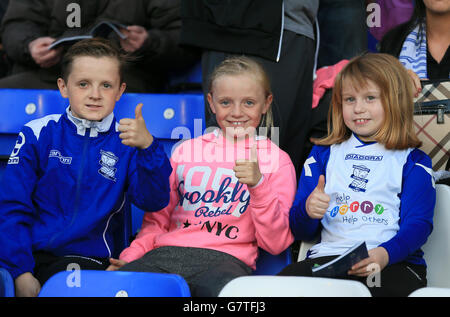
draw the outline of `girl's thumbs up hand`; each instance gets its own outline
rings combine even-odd
[[[122,140],[123,144],[141,149],[145,149],[149,147],[153,142],[153,137],[148,130],[144,119],[142,114],[142,110],[143,104],[141,103],[136,106],[135,111],[135,119],[128,118],[120,119],[118,129],[121,133],[120,132],[119,136]]]
[[[260,180],[262,176],[259,167],[257,155],[257,148],[255,143],[251,149],[250,160],[236,160],[235,165],[233,169],[235,173],[236,178],[238,178],[239,182],[247,185],[251,187],[257,185]]]
[[[330,196],[326,194],[324,190],[325,184],[325,180],[324,175],[320,175],[317,186],[311,193],[307,199],[306,204],[306,211],[310,218],[315,219],[322,219],[328,209],[330,200]]]

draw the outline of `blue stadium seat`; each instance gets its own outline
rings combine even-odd
[[[127,117],[134,118],[134,109],[138,103],[144,103],[143,114],[150,132],[161,139],[168,153],[180,139],[187,139],[201,135],[204,129],[204,99],[202,93],[192,94],[147,94],[125,93],[116,105],[114,112],[118,119]],[[15,144],[17,135],[25,123],[49,114],[62,113],[68,105],[68,100],[63,98],[57,90],[11,89],[0,89],[0,156],[8,157]]]
[[[9,156],[15,144],[17,135],[24,124],[32,120],[39,118],[49,114],[62,113],[68,104],[68,100],[63,98],[60,94],[58,90],[13,89],[0,89],[0,158],[4,158]]]
[[[201,135],[204,130],[204,99],[202,94],[145,94],[129,93],[123,95],[116,105],[114,112],[117,119],[128,118],[135,118],[135,108],[137,104],[143,103],[142,113],[144,117],[148,130],[156,137],[160,139],[169,157],[170,157],[173,146],[177,144],[180,140],[193,138]]]
[[[189,287],[184,279],[178,275],[173,274],[136,272],[82,270],[80,271],[66,271],[60,272],[51,277],[42,287],[40,292],[39,297],[190,297],[190,292]]]
[[[15,296],[14,291],[14,282],[10,274],[6,269],[2,268],[0,268],[0,297],[13,297]]]
[[[277,274],[288,265],[292,263],[292,257],[290,247],[278,255],[273,255],[264,250],[259,247],[259,255],[256,264],[256,269],[253,273],[253,275],[275,275]]]

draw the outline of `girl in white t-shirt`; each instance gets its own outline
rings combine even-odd
[[[416,289],[426,285],[426,266],[421,248],[432,230],[432,221],[435,202],[435,191],[430,158],[416,147],[422,145],[415,134],[413,124],[413,86],[405,69],[397,59],[385,54],[366,54],[350,61],[336,78],[330,112],[328,137],[317,141],[304,165],[294,203],[290,211],[290,225],[296,240],[311,241],[320,236],[320,242],[314,245],[308,252],[306,260],[290,265],[282,271],[280,275],[311,275],[313,266],[321,265],[337,257],[360,241],[366,241],[369,257],[358,262],[340,277],[358,280],[368,285],[373,296],[406,296]]]

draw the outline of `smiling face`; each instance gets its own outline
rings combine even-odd
[[[119,69],[119,61],[111,57],[103,57],[79,56],[74,59],[70,73],[67,78],[67,82],[60,78],[58,79],[57,83],[62,96],[69,99],[71,110],[73,115],[78,118],[94,121],[100,121],[114,111],[115,104],[120,98],[126,87],[125,83],[121,83]]]
[[[367,85],[364,87],[360,87],[357,90],[348,80],[344,81],[342,88],[342,113],[345,125],[358,136],[361,140],[366,142],[375,141],[374,136],[384,124],[385,112],[382,103],[379,88],[371,80],[367,80]]]
[[[262,117],[269,109],[273,98],[269,93],[268,97],[258,79],[250,74],[243,73],[236,75],[223,75],[217,78],[213,83],[211,91],[207,97],[211,110],[215,115],[219,126],[227,138],[246,138],[254,133],[255,129],[258,127]]]

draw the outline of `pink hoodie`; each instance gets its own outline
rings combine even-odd
[[[294,167],[288,155],[265,137],[261,137],[236,144],[231,143],[217,131],[184,142],[174,150],[171,160],[173,171],[170,177],[171,193],[169,205],[160,211],[145,214],[141,230],[134,241],[120,254],[120,259],[130,262],[139,258],[152,249],[164,246],[180,246],[213,249],[233,255],[255,270],[258,246],[272,254],[278,254],[285,250],[294,241],[289,226],[289,211],[294,199],[296,188],[296,180]],[[255,141],[257,145],[258,161],[263,178],[257,185],[251,188],[244,184],[239,183],[234,175],[233,167],[236,159],[247,158]]]

